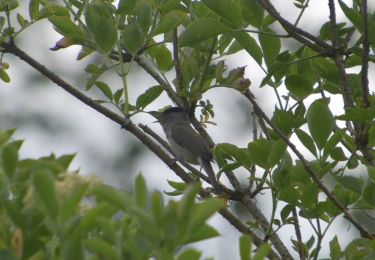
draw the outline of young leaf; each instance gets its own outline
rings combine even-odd
[[[324,146],[332,132],[334,125],[334,119],[329,107],[320,100],[315,100],[310,106],[306,114],[306,118],[311,135],[316,143],[318,148],[321,150]]]
[[[137,176],[135,182],[135,198],[138,206],[145,208],[147,205],[147,196],[148,196],[146,183],[144,178],[141,174]]]
[[[312,138],[306,133],[303,130],[299,129],[295,129],[295,132],[298,138],[305,147],[316,157],[317,157],[316,147]]]
[[[111,90],[109,86],[105,83],[100,81],[96,81],[95,84],[102,93],[110,100],[114,99],[113,98],[113,95]]]

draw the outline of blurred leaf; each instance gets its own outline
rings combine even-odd
[[[355,8],[349,8],[342,0],[338,0],[340,6],[345,15],[353,24],[353,25],[357,27],[360,32],[363,32],[363,20],[360,13],[355,10],[353,9]]]
[[[117,9],[119,13],[124,14],[130,14],[133,9],[136,5],[137,0],[120,0],[118,4],[118,8]]]
[[[306,117],[311,135],[320,150],[323,148],[328,139],[332,132],[334,125],[334,119],[332,114],[328,106],[321,101],[316,99],[310,106],[307,112]]]
[[[138,97],[136,103],[136,107],[141,110],[142,110],[148,105],[153,102],[156,98],[158,98],[163,91],[164,91],[164,87],[159,85],[158,86],[154,86],[149,88],[142,94]]]
[[[88,185],[87,183],[80,183],[71,188],[69,192],[64,199],[62,203],[60,214],[60,219],[64,222],[73,216],[73,214],[77,211],[79,207],[78,206],[80,203],[87,189]]]
[[[196,208],[195,208],[190,221],[191,221],[191,228],[193,229],[197,228],[207,221],[211,216],[217,212],[217,211],[225,206],[225,201],[221,199],[213,198],[212,199],[208,199],[201,203],[196,205]]]
[[[374,257],[375,247],[375,241],[373,240],[362,238],[358,238],[360,239],[355,239],[349,243],[344,252],[345,252],[345,259],[364,259],[369,260],[373,258]]]
[[[363,198],[369,203],[373,206],[375,206],[375,183],[371,183],[373,182],[369,183],[368,184],[364,190],[363,194]]]
[[[240,236],[239,240],[240,254],[241,260],[251,260],[251,255],[252,243],[251,238],[247,235],[244,235]]]
[[[202,18],[196,20],[192,22],[180,36],[180,44],[182,47],[187,46],[191,46],[202,41],[207,40],[211,38],[231,31],[231,29],[215,19],[210,17]]]
[[[266,258],[266,257],[269,253],[271,249],[271,244],[267,244],[263,243],[257,250],[252,259],[255,260],[262,260]]]
[[[41,203],[42,208],[46,210],[47,213],[51,219],[56,220],[58,215],[59,205],[55,188],[55,181],[53,176],[51,172],[46,170],[37,170],[33,177],[33,184],[37,195]]]
[[[212,10],[236,28],[240,28],[242,21],[241,9],[240,8],[235,2],[227,0],[203,0],[203,3]]]
[[[9,145],[5,146],[2,152],[2,158],[3,166],[4,170],[7,175],[8,178],[12,178],[16,170],[18,161],[18,151],[16,147],[14,145],[8,144]]]
[[[8,74],[5,70],[0,68],[0,79],[6,83],[9,83],[11,79],[10,78]]]
[[[16,9],[19,5],[17,0],[8,0],[4,1],[0,1],[0,12],[6,11],[10,11]]]
[[[29,12],[30,18],[31,20],[35,20],[37,18],[39,11],[39,0],[30,0],[29,5]]]
[[[220,234],[216,229],[207,224],[203,223],[195,229],[191,230],[190,232],[192,233],[187,240],[184,241],[184,243],[192,243],[197,242],[219,236]]]
[[[202,253],[194,249],[186,249],[179,255],[177,259],[180,260],[199,260]]]
[[[108,259],[116,259],[116,255],[115,250],[113,247],[113,245],[102,239],[98,237],[95,237],[91,238],[84,240],[84,245],[91,251],[95,253],[99,256],[104,256]]]
[[[139,207],[146,208],[148,195],[146,183],[144,177],[140,174],[136,177],[135,184],[135,197],[137,204]]]

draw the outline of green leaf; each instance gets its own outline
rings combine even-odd
[[[172,30],[183,23],[187,18],[187,16],[185,12],[178,10],[172,10],[162,16],[159,24],[154,34],[155,35],[168,32]]]
[[[140,174],[136,177],[135,184],[135,198],[138,206],[143,207],[141,208],[146,208],[148,195],[146,183],[144,177]]]
[[[337,236],[335,236],[330,242],[330,259],[333,260],[340,260],[341,258],[341,250],[340,245],[338,241]]]
[[[284,201],[293,205],[296,205],[298,201],[299,198],[299,194],[295,187],[288,186],[284,186],[279,192],[279,196],[280,200]]]
[[[270,142],[265,139],[258,139],[248,144],[248,150],[250,158],[260,167],[266,169],[268,169],[269,165],[268,164],[268,159],[270,155],[271,151],[271,147]]]
[[[295,132],[298,138],[305,147],[316,157],[317,157],[317,154],[316,147],[313,140],[307,133],[300,129],[295,129]]]
[[[76,228],[71,231],[73,232],[68,233],[64,239],[62,240],[60,248],[61,251],[60,256],[62,260],[73,259],[84,259],[83,244],[82,246],[83,238],[82,233],[80,228]]]
[[[8,0],[4,1],[0,1],[0,12],[6,11],[10,11],[16,9],[19,5],[17,0]]]
[[[60,219],[64,222],[70,218],[73,217],[75,212],[78,212],[79,208],[78,204],[79,205],[88,187],[88,183],[79,183],[71,189],[64,199],[62,205],[60,213]]]
[[[209,17],[204,17],[206,18],[201,18],[196,20],[192,22],[180,36],[180,46],[182,47],[187,46],[191,46],[200,42],[211,38],[231,31],[231,29],[213,18]]]
[[[261,49],[258,45],[255,39],[251,37],[248,33],[244,32],[231,32],[231,33],[238,42],[249,54],[259,65],[261,65],[263,56]]]
[[[219,236],[220,234],[216,229],[212,227],[207,224],[203,224],[201,225],[195,229],[191,230],[192,233],[188,239],[183,242],[185,243],[192,243],[209,239],[215,237]]]
[[[98,255],[106,256],[107,259],[114,259],[118,258],[116,256],[115,249],[112,244],[99,237],[93,237],[88,239],[87,238],[84,242],[84,245],[91,251],[92,251]]]
[[[363,198],[369,203],[373,206],[375,206],[375,183],[372,183],[372,182],[368,184],[364,190],[363,194]]]
[[[319,189],[316,184],[311,182],[312,183],[310,183],[302,188],[303,190],[300,200],[301,200],[303,206],[308,209],[312,209],[317,206],[318,202]]]
[[[100,81],[96,81],[95,84],[100,91],[110,100],[114,99],[113,98],[113,95],[111,90],[109,86],[104,82]]]
[[[4,170],[8,177],[8,178],[12,178],[13,177],[17,167],[18,159],[18,151],[16,147],[14,145],[10,144],[6,146],[5,146],[2,152],[2,158],[3,166]]]
[[[368,165],[367,168],[368,176],[371,180],[371,181],[375,183],[375,166]]]
[[[23,28],[29,24],[29,22],[19,13],[17,13],[17,20],[20,26]]]
[[[53,175],[50,171],[44,170],[38,170],[33,177],[33,184],[37,195],[41,204],[42,208],[46,211],[48,215],[51,219],[56,220],[58,215],[59,205],[55,188],[55,181]]]
[[[340,147],[336,147],[332,149],[330,154],[331,158],[335,160],[336,161],[344,161],[348,160],[348,159],[343,151],[344,150]]]
[[[283,158],[286,151],[287,146],[283,140],[279,139],[279,140],[272,142],[272,144],[268,160],[268,167],[272,168],[273,167]]]
[[[271,244],[265,244],[263,243],[257,250],[257,251],[254,255],[252,259],[255,260],[262,260],[266,258],[266,257],[269,253],[271,249]]]
[[[116,42],[117,36],[117,32],[112,15],[112,10],[110,5],[102,1],[96,0],[86,5],[85,16],[85,20],[89,31],[93,34],[95,41],[99,47],[102,52],[106,53],[111,51]]]
[[[133,200],[130,196],[123,192],[121,192],[113,187],[108,185],[99,185],[94,188],[93,191],[95,195],[104,200],[121,209],[127,209],[133,205]]]
[[[286,77],[285,82],[286,88],[290,91],[293,96],[297,98],[297,100],[302,100],[311,94],[313,90],[313,85],[309,80],[298,75],[290,75]]]
[[[10,82],[10,78],[6,71],[5,70],[0,68],[0,79],[6,83],[9,83]]]
[[[60,5],[58,5],[53,3],[49,3],[43,7],[39,12],[37,17],[35,17],[39,20],[55,15],[56,16],[65,16],[69,18],[69,13],[68,9]]]
[[[138,97],[136,103],[136,107],[141,110],[142,110],[148,105],[153,102],[156,98],[158,98],[163,91],[164,91],[164,87],[159,85],[157,86],[155,86],[151,87]]]
[[[186,189],[188,185],[187,183],[183,182],[177,182],[169,180],[167,180],[168,184],[173,188],[177,190],[182,191]]]
[[[263,51],[264,57],[264,59],[268,67],[269,67],[275,62],[276,58],[279,54],[281,47],[281,43],[280,38],[267,35],[263,34],[258,35],[261,47]],[[267,28],[263,28],[265,32],[274,33],[271,29]]]
[[[123,31],[122,34],[122,42],[126,49],[130,51],[134,56],[140,48],[143,46],[144,42],[144,38],[145,36],[143,31],[140,25],[137,21],[134,21],[126,26]]]
[[[296,118],[293,114],[292,111],[288,111],[277,109],[275,109],[274,113],[271,120],[286,136],[289,136],[291,133],[294,126],[295,128],[296,122]]]
[[[316,143],[318,148],[321,150],[324,146],[332,132],[334,125],[334,119],[332,114],[327,104],[324,103],[320,100],[315,100],[310,106],[306,114],[306,118],[311,135]]]
[[[238,28],[241,26],[242,20],[241,10],[239,6],[232,1],[226,0],[203,0],[203,2],[206,6],[212,10],[220,16],[226,21],[230,23],[235,27]]]
[[[118,6],[117,11],[121,14],[130,14],[133,9],[136,5],[137,0],[120,0],[118,4]]]
[[[241,260],[251,260],[251,252],[252,244],[251,238],[247,235],[242,235],[239,239],[240,254]]]
[[[208,219],[220,209],[224,207],[225,207],[225,200],[221,199],[213,198],[212,199],[208,199],[201,203],[197,205],[196,206],[191,217],[191,227],[193,230],[197,228],[207,221]]]
[[[54,25],[55,29],[61,34],[66,37],[73,43],[81,43],[85,41],[86,39],[85,34],[81,29],[81,28],[72,22],[69,17],[65,16],[52,16],[48,18],[50,22]]]
[[[243,18],[251,25],[257,28],[261,27],[264,15],[264,9],[260,6],[256,0],[241,0],[240,3],[242,8],[241,8],[243,12]]]
[[[194,249],[186,249],[179,255],[177,259],[180,260],[199,260],[202,253]]]
[[[30,0],[29,5],[29,12],[30,18],[31,20],[35,20],[37,18],[39,11],[39,0]]]
[[[348,7],[342,0],[338,0],[340,6],[346,17],[352,22],[355,27],[357,27],[360,32],[363,32],[363,20],[360,13],[352,8]]]

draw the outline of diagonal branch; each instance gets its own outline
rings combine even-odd
[[[308,162],[293,143],[289,139],[268,117],[256,102],[254,97],[252,93],[248,90],[242,94],[250,101],[254,108],[258,110],[257,114],[261,116],[264,120],[288,146],[294,153],[302,163],[306,171],[308,172],[312,179],[317,185],[321,191],[326,194],[326,195],[340,211],[344,214],[345,218],[353,224],[360,232],[362,236],[368,238],[372,238],[373,236],[356,220],[354,218],[348,210],[328,189],[323,183],[319,177],[312,168]]]

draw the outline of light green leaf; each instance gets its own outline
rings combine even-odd
[[[30,0],[29,5],[29,12],[30,18],[31,20],[35,20],[37,18],[39,11],[39,0]]]
[[[103,239],[99,237],[94,237],[87,239],[84,241],[84,245],[91,251],[92,251],[98,255],[106,256],[107,259],[114,259],[118,258],[116,256],[115,249],[112,244]]]
[[[5,83],[9,83],[10,82],[10,78],[6,71],[5,70],[0,68],[0,79],[4,81]]]
[[[202,253],[194,249],[189,249],[185,250],[179,255],[177,259],[180,260],[199,260]]]
[[[63,201],[60,213],[60,219],[64,222],[73,216],[75,212],[79,210],[78,204],[79,205],[87,189],[88,185],[87,183],[80,183],[73,187],[66,196]]]
[[[263,34],[258,35],[261,47],[263,51],[264,57],[266,63],[269,68],[274,63],[276,58],[279,54],[281,47],[281,43],[280,38],[267,35]],[[271,29],[267,28],[264,28],[263,30],[270,33],[274,33]]]
[[[247,235],[242,235],[239,239],[240,254],[241,260],[251,260],[251,251],[252,245],[251,238]]]
[[[339,242],[337,236],[335,236],[330,242],[330,259],[333,260],[337,260],[341,259],[341,250]]]
[[[353,176],[334,176],[335,180],[339,183],[343,185],[345,187],[357,193],[361,194],[362,192],[363,184],[363,180]]]
[[[333,130],[334,124],[334,119],[332,114],[327,104],[323,103],[321,100],[315,100],[310,106],[306,114],[306,118],[311,135],[320,150],[322,149],[327,141]]]
[[[140,25],[136,20],[125,27],[122,33],[122,42],[126,49],[130,51],[132,54],[136,54],[139,49],[143,46],[144,42],[144,38],[145,36],[143,31]]]
[[[136,177],[135,184],[135,198],[138,206],[145,208],[147,205],[147,201],[148,195],[146,183],[144,177],[140,174]]]
[[[248,150],[250,158],[252,159],[255,164],[262,168],[267,169],[269,168],[268,161],[271,151],[271,147],[270,142],[265,139],[258,139],[248,144]]]
[[[95,84],[100,91],[110,100],[114,99],[113,98],[113,96],[111,88],[104,82],[100,81],[96,81]]]
[[[180,36],[180,44],[183,48],[183,46],[191,46],[200,42],[222,34],[227,33],[231,31],[231,29],[215,19],[210,17],[205,18],[201,18],[196,20],[192,22]]]
[[[117,36],[117,32],[112,15],[112,10],[109,4],[105,2],[96,0],[86,5],[85,16],[85,20],[88,28],[94,37],[95,41],[99,47],[102,52],[106,53],[111,51],[116,42]]]

